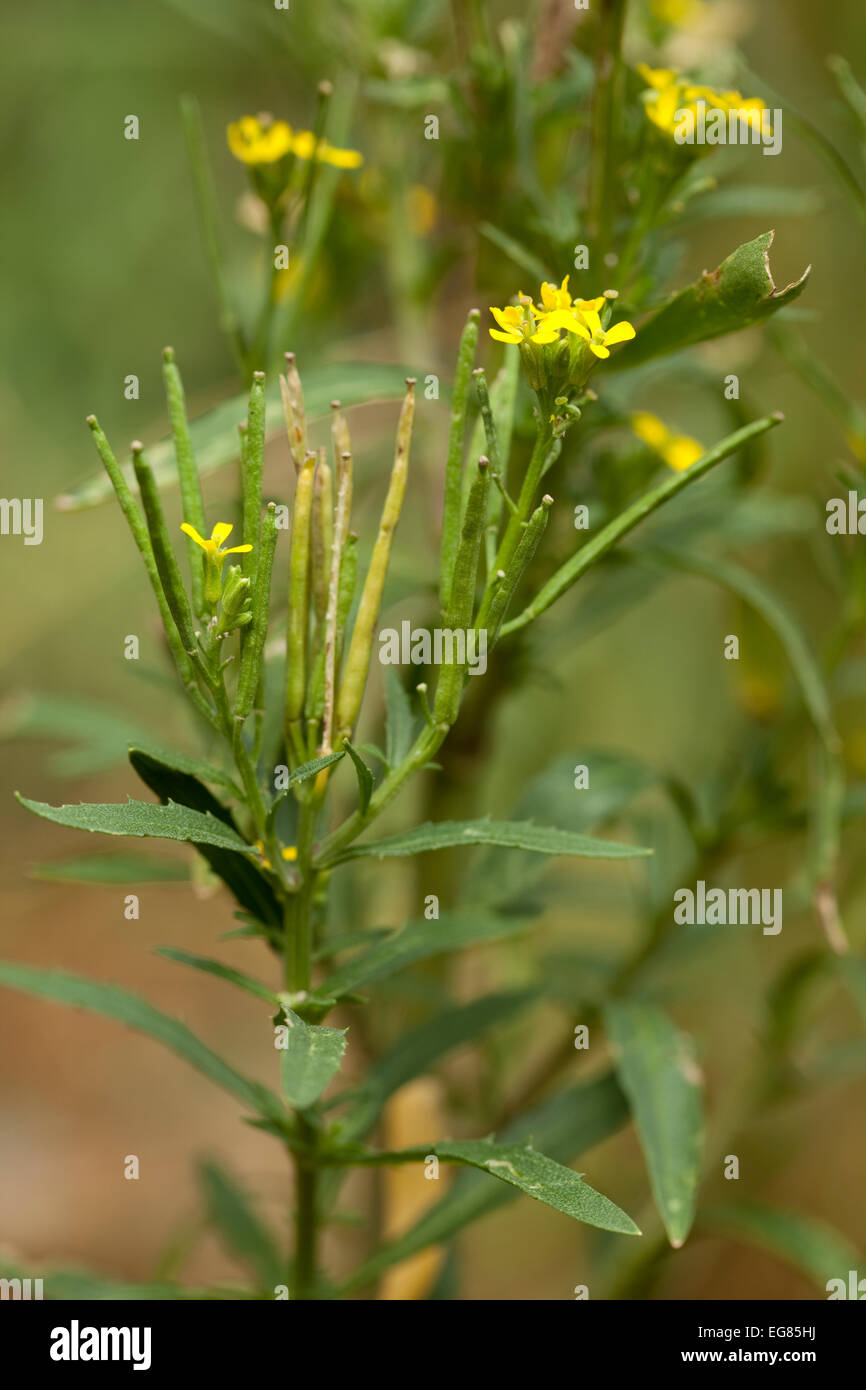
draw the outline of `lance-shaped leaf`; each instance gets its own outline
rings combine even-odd
[[[632,1219],[609,1199],[583,1181],[583,1175],[568,1168],[527,1145],[500,1144],[486,1139],[434,1144],[431,1149],[438,1157],[477,1168],[517,1188],[525,1194],[585,1224],[622,1234],[641,1235],[640,1231]]]
[[[279,1005],[279,997],[260,982],[246,974],[215,959],[201,956],[173,947],[154,947],[155,953],[163,957],[188,966],[220,979],[275,1006]]]
[[[691,1039],[674,1025],[664,1013],[652,1005],[635,1002],[611,1003],[604,1011],[605,1024],[612,1046],[617,1072],[631,1107],[650,1177],[654,1198],[673,1248],[682,1246],[693,1222],[704,1129],[702,1097],[703,1078],[697,1064]]]
[[[284,1011],[287,1028],[287,1046],[281,1050],[281,1087],[284,1098],[293,1108],[306,1109],[317,1100],[339,1068],[347,1043],[346,1030],[309,1024],[287,1007]]]
[[[354,766],[357,778],[359,791],[359,811],[363,815],[368,808],[374,785],[372,773],[364,761],[348,739],[344,737],[343,746]]]
[[[261,1084],[238,1073],[178,1020],[161,1012],[145,1000],[118,986],[60,971],[44,970],[21,963],[6,961],[0,963],[0,984],[111,1018],[155,1038],[254,1111],[278,1123],[285,1123],[287,1116],[277,1096]]]
[[[173,755],[167,761],[141,748],[132,748],[129,752],[130,762],[143,781],[164,803],[174,802],[216,819],[237,835],[237,826],[231,813],[193,773],[194,760],[180,759]],[[270,882],[254,862],[235,853],[227,853],[225,847],[209,844],[197,844],[197,849],[213,871],[227,886],[241,906],[259,921],[270,927],[280,927],[282,923],[281,908]]]
[[[519,919],[499,917],[481,912],[445,913],[436,921],[422,919],[412,922],[347,962],[317,988],[316,997],[323,999],[336,999],[354,991],[359,985],[388,976],[420,960],[453,950],[516,934],[524,928],[525,923]]]
[[[784,1260],[800,1270],[820,1288],[826,1290],[829,1281],[834,1278],[843,1280],[847,1290],[849,1270],[857,1270],[863,1267],[863,1252],[831,1226],[810,1216],[775,1208],[755,1200],[721,1204],[702,1212],[700,1226],[710,1231],[719,1231],[747,1242]]]
[[[124,804],[83,803],[57,806],[30,800],[16,793],[18,801],[33,813],[53,822],[73,828],[110,835],[161,838],[213,846],[239,853],[255,853],[253,847],[246,843],[237,832],[210,814],[204,814],[170,802],[165,806],[129,800]]]
[[[218,1231],[227,1249],[251,1269],[262,1290],[271,1290],[285,1278],[285,1260],[253,1208],[247,1196],[233,1179],[214,1161],[205,1161],[200,1166],[199,1173],[211,1221]]]
[[[797,298],[805,287],[811,267],[797,280],[782,289],[776,288],[770,268],[769,253],[775,233],[771,230],[739,247],[712,272],[705,271],[697,281],[675,295],[640,327],[636,339],[622,359],[621,369],[635,367],[658,355],[668,353],[745,328],[762,321]]]
[[[97,855],[70,857],[55,861],[43,861],[31,867],[28,871],[30,877],[43,881],[112,884],[190,882],[189,863],[182,860],[162,860],[143,855],[129,854],[99,854]]]
[[[602,840],[579,833],[535,824],[531,822],[503,822],[481,819],[473,821],[446,821],[423,824],[409,831],[366,844],[353,845],[338,855],[332,862],[340,862],[361,857],[383,857],[404,856],[460,846],[492,845],[530,851],[541,854],[601,858],[629,858],[645,856],[653,852],[646,848],[613,841]]]
[[[618,1131],[628,1118],[625,1098],[612,1072],[594,1081],[574,1086],[559,1092],[522,1117],[509,1129],[507,1137],[515,1141],[530,1139],[550,1156],[565,1163]],[[448,1240],[469,1224],[516,1198],[519,1192],[509,1184],[488,1182],[480,1172],[468,1170],[461,1173],[445,1195],[421,1217],[411,1229],[373,1254],[353,1275],[343,1292],[366,1285],[391,1266],[430,1246]]]

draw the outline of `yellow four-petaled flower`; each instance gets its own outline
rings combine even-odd
[[[528,342],[542,346],[558,342],[560,329],[582,338],[595,356],[602,359],[610,356],[610,346],[630,340],[636,336],[634,327],[624,320],[607,329],[602,327],[599,312],[605,304],[604,296],[588,300],[573,299],[568,289],[569,276],[565,276],[560,286],[547,282],[541,283],[540,304],[536,305],[524,295],[519,294],[520,306],[510,305],[503,308],[489,307],[499,327],[489,329],[490,336],[500,341],[519,344]]]
[[[294,131],[286,121],[247,115],[227,127],[227,137],[230,150],[237,159],[251,166],[272,164],[291,154],[302,160],[315,159],[341,169],[358,168],[363,162],[363,157],[358,151],[336,147],[323,138],[317,139],[314,133],[308,130]]]

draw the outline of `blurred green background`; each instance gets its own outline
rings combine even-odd
[[[459,325],[469,304],[506,303],[515,285],[489,283],[489,262],[474,256],[474,228],[432,222],[412,243],[442,267],[431,302],[407,307],[390,195],[427,187],[441,208],[440,161],[448,141],[424,142],[421,120],[370,100],[363,80],[399,70],[401,48],[412,44],[427,52],[431,76],[454,62],[449,7],[432,3],[301,4],[279,15],[263,0],[177,0],[135,5],[49,0],[37,7],[5,6],[1,130],[7,191],[1,232],[3,496],[46,499],[43,545],[1,538],[3,721],[12,726],[28,691],[93,698],[166,745],[189,737],[183,714],[166,697],[150,595],[137,556],[112,504],[79,513],[54,511],[49,501],[96,470],[84,416],[95,410],[112,440],[155,439],[165,431],[159,352],[175,346],[193,413],[239,388],[217,318],[194,215],[178,103],[190,91],[201,101],[233,293],[244,306],[262,266],[261,244],[236,214],[245,178],[225,146],[225,125],[243,113],[269,110],[299,126],[311,125],[317,83],[325,77],[358,100],[348,142],[366,153],[364,175],[341,190],[327,258],[290,341],[302,362],[368,358],[447,374]],[[76,1262],[135,1279],[151,1277],[171,1239],[197,1225],[194,1159],[218,1152],[283,1222],[286,1178],[269,1140],[239,1122],[233,1105],[149,1044],[109,1024],[4,993],[0,1010],[0,1243],[35,1263]],[[484,813],[508,808],[535,767],[587,745],[635,752],[681,774],[722,763],[745,699],[738,672],[719,659],[720,637],[737,618],[727,600],[698,580],[677,580],[605,630],[572,641],[560,625],[528,687],[497,710],[498,759],[483,768],[473,796]],[[34,882],[31,864],[88,849],[83,839],[30,817],[11,800],[14,788],[42,801],[119,800],[137,791],[122,762],[85,776],[58,773],[55,744],[24,736],[3,747],[2,954],[117,980],[147,995],[253,1071],[260,1070],[258,1007],[151,955],[149,946],[170,941],[204,953],[232,923],[226,899],[192,895],[187,885],[142,886],[140,921],[123,919],[123,889]],[[742,165],[746,180],[817,190],[813,211],[777,219],[773,271],[780,286],[814,265],[802,306],[807,340],[853,398],[862,390],[864,351],[857,306],[862,298],[864,232],[836,183],[806,144],[787,135],[782,155]],[[866,1211],[861,1184],[866,1083],[857,1077],[828,1086],[750,1130],[740,1154],[751,1194],[825,1219],[864,1248]],[[737,932],[672,976],[680,1021],[699,1036],[713,1113],[723,1114],[759,1041],[765,980],[818,930],[806,911],[787,919],[780,939]],[[860,0],[819,7],[807,0],[718,1],[753,71],[858,157],[823,59],[842,52],[862,77],[866,47]],[[594,1256],[597,1236],[534,1204],[520,1201],[463,1236],[463,1298],[568,1298]],[[720,372],[737,371],[760,410],[783,409],[787,423],[771,437],[768,487],[812,500],[817,525],[845,447],[836,423],[777,358],[749,333],[709,348]],[[778,1260],[713,1235],[694,1239],[667,1267],[656,1297],[814,1297],[814,1288]],[[813,551],[795,536],[759,549],[754,565],[798,613],[818,645],[836,598]],[[436,537],[430,510],[438,486],[447,413],[420,408],[415,493],[409,499],[403,539],[434,562]],[[583,1158],[580,1169],[639,1219],[649,1189],[630,1129]],[[770,225],[750,215],[701,225],[676,276],[680,284]],[[652,408],[707,443],[726,430],[701,397],[674,386]],[[354,412],[362,468],[379,477],[378,443],[392,429],[395,411],[380,407]],[[737,882],[787,883],[802,847],[793,839],[746,866]],[[631,929],[589,898],[579,926],[586,945],[624,940]],[[866,776],[862,697],[844,707],[843,730],[851,775]],[[853,941],[864,941],[864,892],[853,877],[859,855],[856,826],[846,852],[852,884],[844,915]],[[229,1259],[207,1238],[183,1268],[191,1282],[231,1275]],[[842,1001],[807,1045],[829,1044],[857,1030],[853,1007]],[[546,920],[551,939],[570,928],[569,885],[583,882],[578,871]],[[478,967],[487,982],[520,973],[504,949]],[[390,881],[375,890],[383,920],[400,920],[401,900]],[[224,958],[252,968],[258,945],[226,944]],[[278,490],[288,460],[275,445],[269,455],[269,483]],[[550,1025],[539,1020],[521,1041],[529,1061]],[[350,1231],[331,1251],[339,1268],[362,1239]],[[492,23],[523,16],[524,6],[488,5]],[[123,1181],[124,1155],[140,1155],[141,1181]],[[142,660],[123,660],[124,636],[141,636]],[[122,138],[127,114],[140,117],[140,140]],[[124,377],[139,376],[140,400],[124,399]],[[231,494],[231,480],[222,474],[209,497]],[[368,34],[353,60],[352,34]]]

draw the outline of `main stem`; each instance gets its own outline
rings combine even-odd
[[[286,985],[289,993],[308,991],[311,983],[312,933],[312,906],[316,874],[311,862],[316,815],[315,804],[306,799],[300,805],[297,848],[301,885],[287,900],[285,912],[286,937],[285,941]],[[301,1137],[307,1141],[307,1152],[295,1152],[295,1218],[294,1299],[309,1300],[315,1297],[317,1230],[317,1198],[318,1168],[315,1150],[317,1130],[306,1117],[299,1113],[297,1119]]]

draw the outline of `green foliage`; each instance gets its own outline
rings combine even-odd
[[[702,1079],[691,1040],[655,1006],[635,1002],[607,1004],[603,1019],[610,1039],[619,1078],[631,1106],[651,1180],[654,1197],[673,1248],[680,1248],[689,1233],[694,1217],[704,1126],[702,1099]]]
[[[776,287],[770,270],[769,255],[775,232],[769,231],[738,248],[712,272],[705,272],[697,282],[676,294],[644,324],[634,345],[622,362],[624,367],[635,367],[656,356],[681,349],[761,322],[796,299],[806,286],[810,268],[798,279],[779,291]]]

